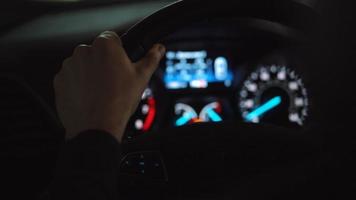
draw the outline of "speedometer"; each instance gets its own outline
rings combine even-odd
[[[239,96],[239,106],[244,120],[248,122],[257,123],[263,122],[264,123],[270,123],[278,125],[287,125],[296,124],[302,127],[308,114],[308,102],[307,91],[301,78],[292,70],[284,66],[263,66],[251,74],[245,82]]]

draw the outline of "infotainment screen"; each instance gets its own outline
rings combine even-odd
[[[168,51],[166,54],[166,59],[164,76],[164,80],[166,88],[171,90],[188,89],[186,88],[198,89],[207,88],[212,85],[222,85],[225,87],[231,87],[233,79],[233,74],[230,68],[229,64],[229,60],[223,56],[219,56],[209,55],[208,51],[202,50],[200,51]]]

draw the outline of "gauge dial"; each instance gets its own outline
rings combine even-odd
[[[202,111],[201,109],[199,116],[197,113],[195,109],[191,106],[183,103],[179,103],[175,105],[175,113],[176,117],[175,126],[180,126],[197,123],[206,122],[219,122],[223,121],[222,114],[222,105],[218,102],[212,102],[203,107]]]
[[[256,71],[252,73],[244,83],[242,90],[240,92],[240,109],[244,120],[248,122],[259,123],[259,122],[276,124],[279,125],[292,125],[296,124],[300,126],[303,125],[308,114],[308,102],[307,91],[304,86],[302,79],[292,70],[286,67],[280,66],[270,66],[266,67],[261,67]]]
[[[207,122],[219,122],[223,121],[222,116],[222,105],[218,102],[214,102],[205,106],[200,113],[199,117],[202,121]]]
[[[177,116],[177,120],[175,122],[175,126],[182,126],[188,124],[200,122],[197,114],[195,110],[190,106],[186,104],[180,103],[179,103],[175,105],[175,115]]]
[[[148,131],[151,129],[156,115],[156,103],[152,90],[148,87],[144,92],[142,96],[142,98],[137,110],[130,120],[129,123],[129,131],[132,132],[131,135],[138,135]]]

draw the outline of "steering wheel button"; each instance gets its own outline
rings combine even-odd
[[[131,153],[125,156],[121,163],[120,168],[120,174],[140,177],[146,179],[163,180],[167,180],[166,172],[164,166],[163,161],[159,152],[139,152],[135,153]]]

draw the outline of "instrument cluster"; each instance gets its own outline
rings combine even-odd
[[[303,128],[308,117],[309,107],[308,91],[304,84],[303,78],[292,65],[276,63],[249,64],[236,62],[237,58],[229,52],[204,49],[192,50],[168,49],[159,69],[153,78],[149,86],[145,91],[136,113],[132,116],[127,129],[129,139],[130,138],[152,131],[158,131],[165,128],[179,127],[197,123],[218,123],[230,120],[237,120],[249,123],[267,123],[279,126]]]

